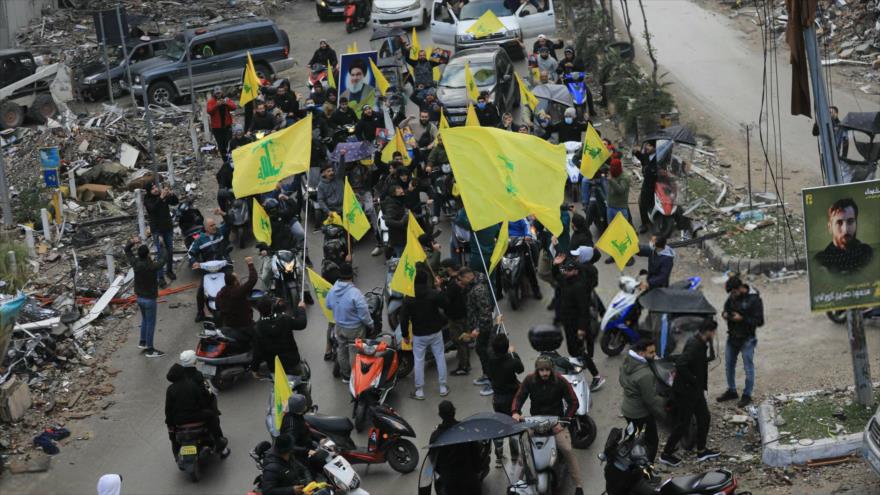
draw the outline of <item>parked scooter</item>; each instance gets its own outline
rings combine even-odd
[[[348,0],[344,10],[344,18],[347,33],[366,27],[370,21],[371,3],[369,0]]]
[[[586,83],[584,72],[570,72],[562,75],[562,82],[567,88],[572,98],[577,114],[578,120],[585,120],[590,117],[587,106],[590,90]]]
[[[578,408],[572,421],[568,423],[573,447],[579,449],[589,448],[595,440],[597,433],[597,425],[589,414],[592,403],[590,387],[591,380],[579,358],[561,356],[557,351],[563,341],[563,333],[561,329],[551,325],[538,325],[529,329],[528,336],[530,345],[542,355],[550,357],[554,363],[555,371],[561,374],[571,385],[578,400]]]
[[[199,335],[199,341],[196,347],[197,368],[210,382],[212,386],[218,390],[224,390],[241,377],[246,375],[253,356],[251,344],[237,339],[232,335],[227,335],[211,321],[204,321],[203,330]]]
[[[308,88],[311,93],[316,85],[321,84],[326,90],[328,85],[327,78],[328,68],[325,64],[315,63],[310,68],[308,80]]]
[[[559,487],[559,481],[564,478],[563,463],[557,462],[559,457],[553,429],[558,424],[566,426],[567,420],[554,416],[532,416],[521,419],[529,428],[531,433],[529,437],[531,450],[534,463],[534,469],[536,476],[535,495],[544,495],[556,493]]]
[[[695,475],[674,477],[662,482],[654,475],[653,468],[648,458],[643,429],[637,429],[630,422],[625,429],[612,428],[606,441],[604,451],[598,454],[599,460],[605,464],[604,473],[607,495],[653,494],[662,495],[750,495],[750,492],[737,492],[738,483],[731,472],[721,469],[705,472]]]
[[[361,432],[367,425],[372,406],[384,404],[390,391],[395,387],[399,378],[398,369],[400,364],[399,353],[395,344],[395,336],[390,333],[381,333],[377,338],[357,339],[354,345],[356,353],[352,368],[349,388],[354,403],[353,414],[357,431]],[[388,342],[381,337],[389,337]]]
[[[312,490],[307,492],[311,495],[370,495],[367,491],[360,487],[361,481],[360,477],[345,458],[338,454],[338,449],[332,440],[326,439],[318,444],[313,457],[324,463],[322,477],[327,481],[315,482],[305,488]],[[248,454],[254,460],[260,473],[254,480],[254,493],[262,493],[262,474],[264,467],[266,454],[271,450],[271,444],[267,441],[262,441]]]
[[[201,463],[211,456],[216,455],[225,460],[229,455],[231,451],[224,449],[217,451],[214,446],[214,441],[209,432],[205,422],[194,422],[175,426],[174,433],[180,448],[176,457],[176,462],[180,470],[186,472],[193,482],[198,482],[201,478]]]

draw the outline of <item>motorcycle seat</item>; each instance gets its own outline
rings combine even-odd
[[[304,417],[307,424],[322,432],[328,432],[349,433],[353,430],[354,426],[352,422],[348,417],[334,416],[305,415]]]
[[[713,471],[696,475],[676,477],[669,480],[669,485],[675,489],[677,493],[686,494],[702,492],[711,492],[722,487],[729,482],[729,477],[725,472]]]

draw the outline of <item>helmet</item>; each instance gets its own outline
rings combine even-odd
[[[279,205],[279,203],[277,199],[273,198],[267,198],[263,203],[263,208],[268,212],[272,212],[278,209]]]
[[[540,369],[544,368],[552,370],[553,368],[553,361],[550,357],[545,355],[541,355],[536,359],[535,364],[535,369],[536,371]]]
[[[564,111],[564,117],[576,118],[576,111],[574,108],[570,107]]]
[[[293,414],[300,415],[304,414],[308,409],[308,400],[303,394],[295,393],[291,395],[288,401],[288,411]]]

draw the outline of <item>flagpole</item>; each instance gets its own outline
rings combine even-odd
[[[302,277],[300,301],[304,301],[304,295],[306,283],[306,275],[307,277],[306,268],[307,246],[308,229],[309,231],[308,221],[309,199],[308,188],[310,171],[311,167],[309,167],[306,172],[305,190],[306,190],[304,199],[305,207],[304,221],[302,226],[304,234],[302,260]]]
[[[490,288],[490,292],[496,309],[498,311],[498,315],[501,316],[502,312],[499,305],[494,292],[494,288],[491,281],[491,275],[486,264],[482,250],[475,231],[471,230],[475,241],[478,247],[478,250],[482,264],[487,275],[487,280]],[[501,327],[505,334],[508,333],[504,324],[503,319],[501,322]]]

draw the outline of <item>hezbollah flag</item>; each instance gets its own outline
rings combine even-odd
[[[316,297],[323,313],[330,323],[335,323],[332,311],[327,308],[326,301],[327,295],[332,286],[330,283],[310,268],[307,268],[308,277],[315,291]]]
[[[509,242],[508,221],[503,221],[493,252],[490,259],[489,273],[492,273],[497,265],[507,252]]]
[[[424,234],[424,231],[411,211],[410,211],[408,215],[407,231],[412,232],[413,236],[417,239]]]
[[[269,216],[255,197],[253,200],[253,214],[252,227],[255,239],[259,242],[263,242],[271,247],[272,235],[271,222]]]
[[[441,108],[440,112],[440,116],[439,129],[445,129],[450,127],[444,113],[443,109]]]
[[[287,403],[291,395],[291,389],[286,374],[280,361],[276,354],[275,360],[274,381],[274,396],[273,415],[275,430],[280,431],[281,426],[284,413],[284,407]]]
[[[342,218],[343,226],[356,240],[360,240],[363,236],[370,228],[370,224],[357,198],[346,177],[344,187],[343,206],[342,204],[343,213]]]
[[[370,65],[376,86],[380,90],[381,95],[385,95],[390,87],[389,83],[375,63],[371,58],[370,60]]]
[[[467,29],[466,32],[474,35],[475,38],[483,38],[507,29],[504,25],[491,9],[487,9],[483,15],[478,18],[476,22]]]
[[[637,233],[632,226],[626,219],[622,213],[618,212],[595,245],[597,247],[612,257],[620,271],[623,271],[626,264],[639,250]]]
[[[418,240],[413,229],[407,228],[407,242],[394,273],[390,285],[390,289],[411,297],[415,297],[414,285],[414,281],[416,270],[416,263],[426,260],[427,257]],[[410,225],[414,222],[410,217]]]
[[[344,226],[342,219],[338,213],[334,211],[330,211],[323,223],[323,225],[337,225],[341,227],[345,227]]]
[[[562,231],[560,212],[567,175],[565,168],[566,152],[563,144],[555,145],[535,136],[485,127],[475,128],[460,127],[441,130],[442,139],[466,210],[473,229],[480,230],[506,220],[516,221],[532,214],[555,235],[560,235]]]
[[[585,136],[580,168],[581,172],[586,178],[591,179],[599,169],[611,155],[610,151],[602,140],[598,133],[590,123],[588,126]]]
[[[411,159],[403,139],[403,135],[400,129],[397,127],[394,138],[386,145],[381,154],[381,160],[385,163],[389,163],[392,161],[394,152],[398,151],[402,154],[403,160],[403,164],[407,166],[411,164]]]
[[[465,125],[466,126],[480,127],[480,122],[478,117],[472,104],[468,104],[467,114],[466,118]]]
[[[310,166],[312,131],[312,117],[310,112],[307,117],[280,131],[272,133],[252,143],[237,148],[231,153],[234,165],[233,178],[233,192],[237,198],[260,194],[275,189],[279,181],[294,174],[306,172]]]
[[[411,36],[410,55],[410,59],[414,60],[418,60],[418,54],[420,50],[420,45],[416,31],[417,30],[413,26]]]
[[[260,82],[255,70],[253,62],[249,52],[248,51],[246,65],[242,83],[242,87],[239,104],[243,106],[249,102],[256,99],[259,95]]]
[[[530,109],[534,111],[538,103],[536,96],[531,92],[519,75],[516,72],[515,75],[521,98],[521,101],[527,105]]]
[[[474,102],[476,102],[479,96],[479,90],[477,85],[472,74],[469,63],[466,63],[464,71],[465,71],[465,80],[468,98]]]

